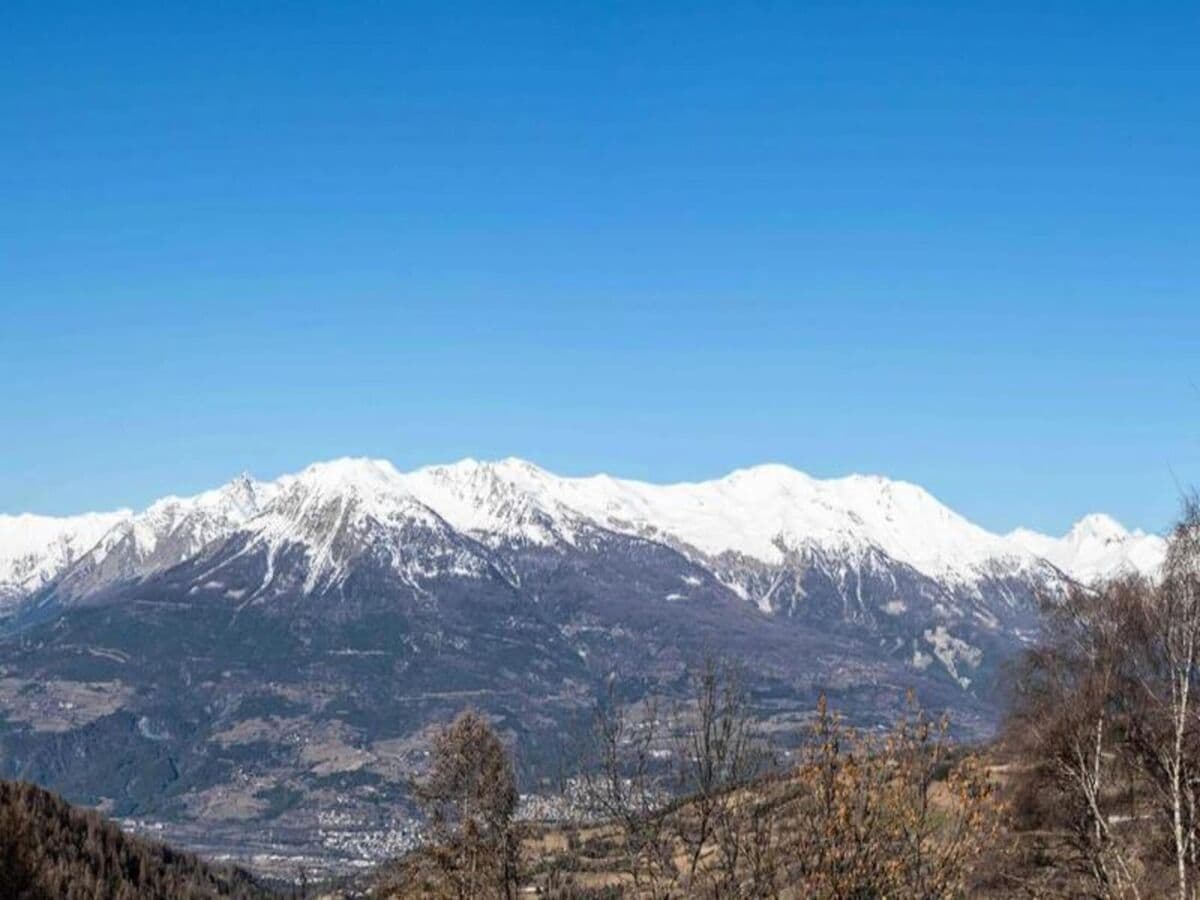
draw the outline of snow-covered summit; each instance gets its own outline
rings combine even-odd
[[[284,487],[302,483],[307,489],[327,496],[347,491],[356,492],[391,491],[401,484],[403,477],[390,461],[363,457],[345,457],[311,464],[297,474],[283,476],[274,483]]]
[[[356,561],[367,559],[382,562],[408,582],[437,568],[464,573],[477,573],[487,566],[467,549],[451,524],[413,492],[410,479],[385,460],[347,458],[313,465],[294,476],[285,476],[277,481],[278,496],[260,515],[244,524],[244,553],[264,551],[267,569],[260,591],[273,586],[281,557],[296,547],[304,549],[303,589],[308,593],[319,585],[335,586],[352,572]]]
[[[568,540],[581,513],[563,502],[563,480],[526,461],[510,458],[494,462],[482,462],[468,458],[452,464],[424,467],[404,476],[405,487],[457,529],[484,539],[504,538],[543,545]]]
[[[1159,571],[1165,558],[1167,544],[1162,537],[1137,530],[1130,532],[1107,514],[1093,513],[1084,517],[1074,524],[1063,537],[1056,538],[1025,529],[1018,529],[1007,535],[1010,542],[1040,556],[1082,583],[1092,583],[1125,574],[1153,575]]]
[[[295,475],[285,475],[272,484],[276,498],[251,525],[252,530],[271,534],[281,540],[292,538],[303,542],[307,532],[316,528],[327,529],[330,517],[339,520],[348,516],[372,517],[380,521],[392,520],[398,515],[429,514],[427,510],[418,510],[416,501],[406,487],[404,477],[389,461],[363,458],[344,458],[312,465]]]

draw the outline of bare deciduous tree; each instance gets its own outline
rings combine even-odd
[[[678,769],[678,782],[682,796],[688,798],[688,814],[676,817],[676,830],[687,856],[687,881],[694,885],[700,872],[701,857],[708,851],[712,855],[705,878],[718,883],[712,889],[724,896],[737,896],[744,845],[745,816],[740,813],[737,791],[761,772],[767,758],[755,730],[740,670],[730,662],[710,654],[705,656],[692,678],[692,704],[683,711],[676,724],[674,755]]]
[[[1185,504],[1183,515],[1171,536],[1163,572],[1156,582],[1130,577],[1089,590],[1077,590],[1050,611],[1049,624],[1040,646],[1027,654],[1010,731],[1019,736],[1028,765],[1023,775],[1027,796],[1040,789],[1049,790],[1059,802],[1031,813],[1030,832],[1059,836],[1089,880],[1088,892],[1097,897],[1116,898],[1175,895],[1180,900],[1194,900],[1200,891],[1200,656],[1200,508],[1194,500]],[[1059,892],[1077,895],[1081,886],[1058,877]]]
[[[425,813],[432,840],[430,853],[440,872],[460,900],[491,896],[511,900],[516,896],[518,884],[518,845],[512,824],[518,798],[512,765],[501,741],[481,714],[467,709],[436,736],[433,745],[432,764],[428,778],[417,786],[416,795]]]
[[[910,697],[909,710],[881,741],[846,727],[821,698],[812,728],[812,737],[805,759],[791,780],[792,799],[780,810],[787,831],[782,839],[788,862],[784,878],[800,895],[820,900],[861,897],[942,898],[964,896],[972,866],[994,827],[990,782],[984,768],[970,756],[951,765],[947,721],[930,722]]]
[[[1184,512],[1171,537],[1161,582],[1151,594],[1146,609],[1146,638],[1138,681],[1140,689],[1134,731],[1146,774],[1157,789],[1163,811],[1169,822],[1179,900],[1190,900],[1196,893],[1197,845],[1197,784],[1200,780],[1197,753],[1200,706],[1196,695],[1200,670],[1200,507],[1194,498],[1186,503]]]
[[[985,769],[972,758],[952,759],[946,720],[930,721],[914,704],[885,736],[873,739],[844,726],[822,698],[801,763],[789,772],[769,772],[736,668],[711,657],[693,674],[694,702],[665,735],[655,705],[638,718],[612,699],[597,716],[593,768],[586,781],[594,813],[619,827],[632,894],[641,897],[688,897],[745,900],[795,896],[830,899],[875,896],[942,898],[965,895],[967,876],[992,827],[990,784]],[[668,774],[655,748],[672,747],[678,794],[671,800],[661,789]]]
[[[1114,829],[1106,796],[1113,792],[1127,767],[1118,744],[1128,732],[1131,693],[1138,670],[1136,647],[1144,644],[1145,612],[1151,603],[1151,586],[1139,578],[1127,578],[1108,585],[1098,592],[1078,588],[1048,605],[1041,644],[1027,653],[1017,677],[1009,733],[1027,758],[1033,761],[1032,775],[1044,789],[1052,790],[1056,799],[1055,812],[1071,862],[1077,862],[1099,898],[1140,897],[1136,867],[1128,840]]]
[[[667,796],[662,788],[663,772],[658,758],[665,736],[657,702],[652,699],[643,704],[639,716],[618,698],[614,683],[610,682],[606,699],[597,708],[593,724],[590,757],[586,762],[582,781],[587,804],[592,815],[608,821],[620,829],[627,873],[639,895],[655,898],[672,897],[680,876],[664,806]]]

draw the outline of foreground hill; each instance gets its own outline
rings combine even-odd
[[[353,860],[394,855],[413,837],[405,786],[424,763],[429,728],[470,704],[482,709],[517,748],[523,789],[538,792],[540,778],[562,771],[565,750],[611,682],[624,698],[678,697],[687,666],[708,650],[744,663],[758,713],[785,746],[800,729],[822,690],[856,722],[890,721],[912,687],[928,709],[953,711],[958,728],[974,736],[990,734],[996,720],[995,673],[1037,633],[1039,597],[1061,594],[1080,574],[1154,567],[1163,542],[1093,518],[1062,541],[1028,533],[998,536],[974,525],[914,485],[869,476],[821,481],[782,466],[759,466],[705,484],[651,485],[606,477],[563,478],[521,461],[464,462],[403,473],[383,461],[339,459],[267,483],[244,478],[194,497],[169,497],[134,515],[123,514],[89,546],[105,519],[39,527],[51,544],[0,551],[10,566],[0,629],[0,776],[28,779],[120,816],[166,822],[172,838],[196,847]]]
[[[205,864],[193,855],[129,836],[94,812],[77,809],[51,793],[26,783],[0,782],[0,896],[14,900],[206,900],[213,898],[265,898],[271,895],[238,869]]]

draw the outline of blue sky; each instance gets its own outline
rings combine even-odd
[[[403,467],[458,458],[520,455],[567,474],[601,471],[659,481],[708,477],[754,462],[783,461],[822,477],[863,470],[916,481],[988,528],[1026,524],[1056,532],[1094,508],[1150,530],[1169,523],[1181,485],[1200,482],[1200,62],[1200,8],[1190,3],[542,3],[68,4],[18,1],[5,4],[0,111],[0,510],[58,513],[130,504],[211,486],[243,470],[269,477],[333,455],[384,455]]]

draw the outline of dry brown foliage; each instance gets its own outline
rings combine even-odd
[[[1145,898],[1171,896],[1186,900],[1200,896],[1200,647],[1200,507],[1189,501],[1171,538],[1163,576],[1157,583],[1132,577],[1089,590],[1080,589],[1047,610],[1047,626],[1041,644],[1029,652],[1018,675],[1007,740],[1015,760],[1013,833],[1023,842],[1020,858],[1006,875],[1012,888],[1037,897]]]
[[[389,892],[404,896],[450,897],[466,900],[490,897],[510,900],[516,896],[518,881],[518,844],[512,821],[518,798],[512,765],[501,741],[481,714],[467,709],[434,738],[431,769],[426,780],[416,786],[416,796],[425,813],[430,840],[427,850],[412,857]]]
[[[662,737],[644,714],[631,722],[626,712],[610,707],[597,730],[599,766],[589,783],[598,809],[606,815],[611,831],[605,866],[624,875],[616,884],[632,897],[778,898],[965,897],[973,867],[998,828],[998,813],[987,771],[977,758],[955,753],[949,741],[947,720],[930,721],[910,699],[910,709],[887,734],[874,737],[848,727],[821,701],[799,764],[787,772],[761,776],[762,750],[733,668],[709,661],[695,678],[697,706],[688,724],[677,725],[676,760],[684,784],[693,788],[683,801],[665,805],[652,788],[653,748]],[[578,858],[566,868],[585,872],[596,864],[581,865]]]
[[[75,808],[57,796],[27,783],[0,782],[0,897],[11,900],[200,900],[204,898],[254,898],[271,896],[244,873],[229,867],[207,864],[191,854],[180,852],[164,845],[131,837],[93,811]]]

